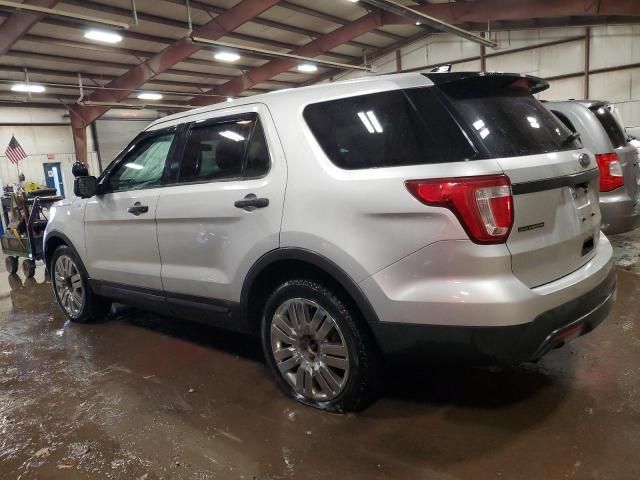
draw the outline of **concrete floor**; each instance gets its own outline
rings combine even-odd
[[[44,284],[40,266],[36,282],[0,273],[0,479],[162,479],[332,479],[386,478],[437,479],[640,479],[640,324],[636,321],[640,288],[637,236],[616,237],[620,292],[613,314],[599,329],[546,356],[540,363],[512,369],[463,369],[419,365],[394,376],[384,397],[362,414],[339,416],[318,412],[290,401],[279,392],[262,362],[258,342],[240,336],[144,314],[130,312],[98,324],[82,326],[65,322],[55,305],[49,284]]]

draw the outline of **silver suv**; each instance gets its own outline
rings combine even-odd
[[[640,168],[638,164],[637,150],[628,139],[624,130],[612,112],[612,106],[606,102],[598,101],[545,102],[545,106],[555,114],[570,130],[579,134],[584,147],[594,154],[600,170],[600,206],[603,218],[602,229],[606,234],[615,234],[627,232],[640,226]]]
[[[46,259],[60,307],[73,322],[87,322],[104,315],[112,300],[187,319],[260,335],[267,363],[284,392],[305,404],[332,411],[360,410],[374,399],[380,383],[382,360],[390,355],[416,352],[448,356],[468,354],[478,360],[518,363],[532,360],[597,326],[610,312],[616,285],[611,246],[600,230],[597,166],[568,129],[531,95],[549,86],[538,78],[507,74],[449,73],[421,75],[416,73],[383,76],[276,92],[178,114],[154,122],[125,149],[99,177],[77,177],[74,198],[61,201],[52,211],[45,238]]]

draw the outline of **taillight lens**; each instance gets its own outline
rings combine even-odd
[[[596,159],[599,169],[600,176],[599,181],[599,188],[601,192],[608,192],[624,186],[624,181],[622,169],[617,153],[600,154],[596,155]]]
[[[472,241],[482,244],[493,244],[506,242],[513,224],[513,200],[509,178],[504,175],[495,175],[491,176],[451,178],[405,181],[406,188],[422,203],[431,206],[448,208],[457,216]]]

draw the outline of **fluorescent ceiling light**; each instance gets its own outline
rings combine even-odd
[[[226,62],[234,62],[240,59],[241,58],[239,54],[233,52],[223,51],[219,51],[221,52],[217,52],[214,56],[215,59],[218,60]]]
[[[159,100],[163,98],[161,94],[148,92],[146,93],[142,93],[138,94],[137,98],[143,100]]]
[[[142,170],[144,167],[141,165],[133,163],[128,163],[124,165],[126,166],[124,167],[131,168],[137,170]]]
[[[101,42],[110,43],[118,43],[122,41],[123,37],[116,33],[107,31],[99,30],[90,30],[85,33],[85,38]]]
[[[246,138],[242,136],[235,132],[228,130],[226,130],[221,132],[218,134],[224,137],[237,142],[242,141]]]
[[[356,3],[360,0],[346,0],[352,3]]]
[[[317,70],[317,66],[313,64],[307,63],[303,63],[298,65],[297,69],[301,72],[309,73],[316,72]]]
[[[11,88],[12,91],[17,92],[41,93],[45,91],[45,87],[41,85],[29,84],[14,84]]]
[[[373,111],[369,111],[365,112],[358,112],[358,116],[365,127],[369,133],[383,133],[383,129],[377,118],[377,117]]]

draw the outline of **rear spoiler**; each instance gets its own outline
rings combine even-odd
[[[538,77],[523,74],[503,73],[481,72],[454,72],[442,73],[431,72],[422,74],[431,80],[436,86],[444,86],[453,88],[478,89],[483,91],[490,90],[499,90],[505,88],[513,87],[528,88],[532,94],[538,93],[549,88],[548,82]]]

